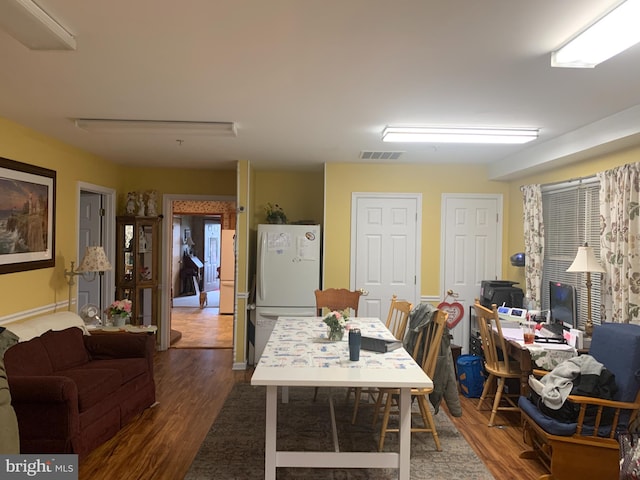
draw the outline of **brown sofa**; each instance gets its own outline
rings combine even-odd
[[[116,333],[85,336],[79,327],[71,327],[58,331],[50,330],[30,340],[16,344],[6,351],[4,359],[12,401],[18,419],[21,453],[75,453],[82,456],[110,438],[127,422],[155,402],[155,387],[153,369],[154,337],[146,334]]]

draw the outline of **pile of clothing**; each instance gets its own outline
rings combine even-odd
[[[564,361],[539,380],[531,375],[529,379],[529,384],[531,388],[530,399],[544,414],[564,423],[575,423],[578,417],[580,406],[567,400],[569,395],[586,396],[612,400],[617,391],[615,376],[593,357],[589,355],[581,355]],[[585,417],[585,424],[593,425],[597,411],[597,406],[588,406]],[[610,425],[613,418],[613,410],[604,408],[601,425]]]

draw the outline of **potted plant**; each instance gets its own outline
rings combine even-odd
[[[287,218],[285,213],[282,208],[277,204],[267,203],[265,207],[266,219],[267,223],[272,224],[287,224]]]

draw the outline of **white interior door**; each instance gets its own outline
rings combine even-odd
[[[442,201],[441,231],[442,235],[441,275],[442,300],[445,298],[447,290],[451,290],[458,295],[456,299],[448,299],[449,303],[456,301],[464,306],[465,316],[452,330],[454,344],[461,345],[464,353],[468,353],[470,330],[469,308],[480,293],[481,280],[496,279],[501,269],[502,233],[502,195],[467,195],[443,194]]]
[[[219,285],[218,272],[220,253],[220,244],[221,226],[219,220],[205,219],[204,226],[204,291],[212,291],[217,289]]]
[[[181,228],[181,221],[180,217],[174,216],[172,222],[172,247],[171,279],[171,291],[172,299],[179,295],[181,291],[180,278],[181,267],[182,263],[183,243]]]
[[[359,315],[386,319],[392,295],[396,294],[400,298],[416,304],[420,301],[420,294],[421,208],[422,199],[421,194],[396,194],[354,193],[352,197],[352,242],[351,289],[364,288],[369,294],[360,298]]]

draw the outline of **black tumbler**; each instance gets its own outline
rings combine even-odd
[[[360,329],[356,328],[349,329],[349,347],[350,361],[359,361],[359,358],[361,346],[361,333]]]

